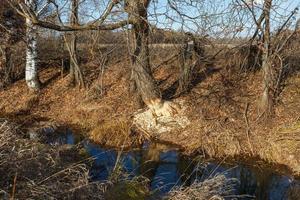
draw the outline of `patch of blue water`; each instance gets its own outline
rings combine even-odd
[[[150,186],[153,191],[158,191],[159,194],[163,195],[176,186],[187,185],[195,181],[203,181],[221,174],[228,178],[235,178],[240,182],[234,189],[234,195],[249,195],[245,198],[241,197],[236,199],[247,199],[280,200],[285,199],[286,193],[293,181],[290,177],[278,175],[269,170],[257,170],[241,165],[232,166],[230,167],[211,162],[199,162],[193,163],[192,159],[183,159],[179,152],[174,150],[160,151],[158,154],[158,158],[154,160],[145,160],[145,154],[153,147],[148,143],[144,144],[142,149],[128,152],[122,152],[119,156],[116,150],[102,148],[102,147],[87,141],[83,143],[86,150],[90,156],[94,158],[94,160],[90,174],[93,181],[103,181],[108,179],[118,160],[121,164],[127,178],[132,178],[139,175],[145,175],[150,181]],[[60,136],[59,143],[74,144],[76,142],[72,133],[67,131],[67,134]],[[192,169],[187,171],[187,166]],[[191,181],[187,181],[187,176]]]

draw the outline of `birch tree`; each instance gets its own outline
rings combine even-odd
[[[25,78],[27,85],[30,90],[37,91],[40,89],[40,82],[38,77],[37,58],[37,27],[35,26],[30,18],[26,18],[26,39],[27,43],[26,52],[26,61],[25,74]],[[37,4],[36,0],[25,0],[25,5],[31,10],[35,12],[37,12]]]

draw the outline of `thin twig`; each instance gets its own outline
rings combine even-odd
[[[244,117],[246,124],[246,134],[249,145],[252,155],[254,155],[253,149],[252,145],[250,141],[250,129],[248,117],[249,103],[247,103],[245,109],[244,113]]]
[[[10,199],[13,200],[14,200],[16,188],[17,176],[17,171],[14,178],[13,185],[12,194]]]

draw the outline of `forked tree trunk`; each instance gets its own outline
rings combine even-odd
[[[37,60],[37,29],[33,24],[30,19],[26,18],[26,32],[27,40],[26,57],[26,61],[25,78],[27,85],[28,86],[30,90],[36,91],[40,89],[40,82],[38,77]],[[26,5],[32,9],[33,10],[35,10],[36,5],[34,0],[25,0]]]
[[[70,84],[77,85],[84,87],[84,82],[82,72],[78,61],[77,48],[77,36],[76,32],[73,32],[71,35],[70,40],[71,38],[70,44],[68,49],[70,54]],[[70,18],[71,24],[73,25],[77,25],[79,24],[78,17],[78,0],[72,0],[72,12]]]
[[[125,5],[125,9],[128,14],[130,19],[134,20],[133,27],[134,41],[135,47],[132,58],[132,77],[139,93],[144,103],[152,110],[154,114],[158,116],[165,115],[172,115],[176,113],[179,108],[170,102],[164,102],[162,99],[161,94],[152,74],[151,69],[149,55],[150,57],[149,48],[149,26],[147,18],[147,10],[150,0],[126,0]]]
[[[270,12],[272,5],[272,0],[265,0],[264,9],[265,20],[264,37],[264,46],[262,58],[263,80],[263,91],[260,104],[260,110],[261,114],[263,114],[267,116],[271,114],[272,113],[274,96],[274,92],[273,88],[274,86],[273,77],[273,73],[271,55],[270,42],[271,44],[270,27]]]

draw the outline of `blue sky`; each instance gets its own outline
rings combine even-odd
[[[212,34],[230,35],[237,30],[243,29],[240,35],[246,35],[253,30],[253,22],[252,17],[247,10],[242,8],[235,2],[240,0],[201,0],[195,1],[194,5],[189,5],[182,3],[176,3],[177,7],[182,13],[187,15],[190,17],[197,17],[197,19],[190,19],[187,17],[180,19],[176,13],[167,6],[167,0],[159,0],[153,2],[151,8],[149,9],[150,15],[156,13],[160,14],[158,18],[150,18],[152,23],[156,23],[159,27],[163,28],[182,29],[188,31]],[[300,5],[300,0],[274,0],[273,6],[277,9],[272,11],[272,24],[275,29],[286,20],[287,17],[296,7]],[[299,12],[293,21],[294,22],[300,17]],[[257,16],[259,16],[261,9],[257,8]],[[176,2],[176,0],[171,0],[171,2]]]
[[[186,17],[180,17],[180,15],[170,7],[167,0],[152,0],[149,10],[149,19],[152,24],[160,28],[189,31],[198,33],[199,34],[207,34],[222,37],[245,36],[249,34],[254,30],[252,17],[246,9],[238,6],[237,2],[242,0],[188,0],[191,4],[186,3],[182,0],[169,0],[173,6],[177,8],[182,14],[186,15]],[[274,7],[276,8],[272,13],[272,24],[275,29],[282,24],[290,13],[296,7],[300,5],[300,0],[274,0]],[[81,21],[90,21],[98,17],[100,12],[101,14],[110,1],[108,0],[81,0],[80,11]],[[117,12],[112,15],[111,19],[118,20],[126,16]],[[66,20],[68,18],[69,4],[65,4],[64,14]],[[62,5],[69,0],[60,0],[61,5]],[[300,17],[299,12],[292,21],[295,22],[295,19]],[[258,8],[257,8],[257,16],[262,11]],[[238,35],[234,35],[239,31]],[[122,9],[120,6],[118,10]]]

